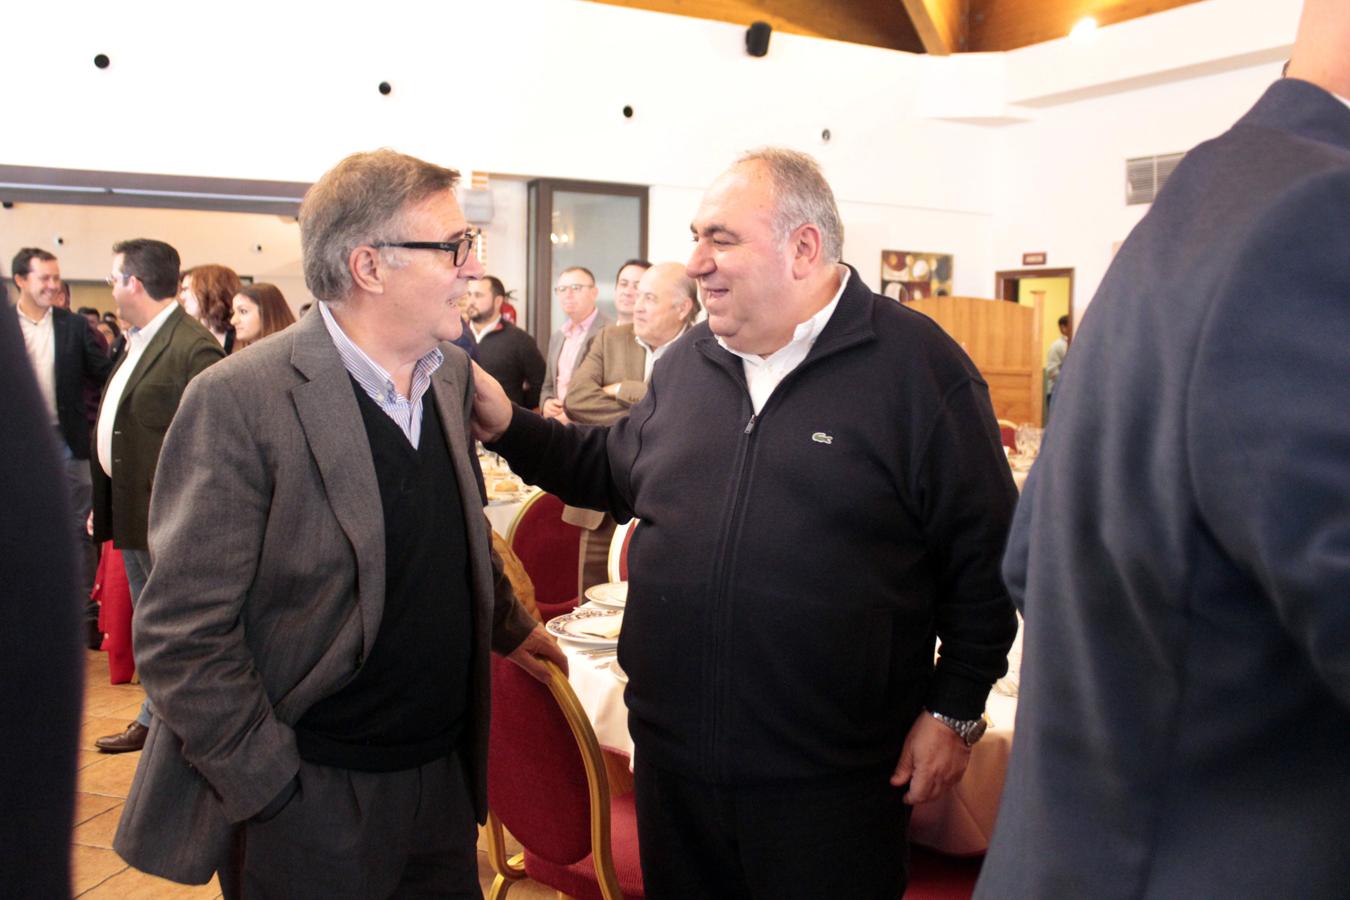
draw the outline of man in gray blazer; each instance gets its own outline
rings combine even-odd
[[[387,150],[350,156],[312,186],[300,211],[306,285],[320,301],[317,313],[228,359],[189,386],[164,445],[151,502],[150,543],[154,564],[133,624],[138,666],[156,712],[114,845],[133,866],[174,880],[201,884],[219,869],[226,896],[273,897],[479,896],[474,822],[484,820],[490,648],[546,678],[540,656],[563,664],[563,655],[514,600],[492,558],[481,484],[467,424],[473,394],[469,359],[448,343],[461,332],[457,298],[482,271],[453,191],[459,173]]]
[[[1003,572],[1027,625],[1016,736],[997,828],[976,893],[982,897],[1344,897],[1350,884],[1350,784],[1345,757],[1350,735],[1350,217],[1350,5],[1344,0],[1307,0],[1288,72],[1229,132],[1191,151],[1119,253],[1082,323],[1058,386],[1050,430],[1017,508]]]
[[[562,271],[553,290],[567,318],[566,322],[552,334],[546,361],[547,367],[544,384],[540,396],[540,412],[545,417],[568,421],[564,407],[565,398],[574,372],[585,358],[594,337],[612,321],[596,308],[598,293],[594,276],[587,268],[574,267]]]

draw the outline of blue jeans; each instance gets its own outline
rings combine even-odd
[[[77,459],[58,431],[57,442],[66,476],[67,488],[76,541],[77,563],[77,585],[84,605],[86,618],[96,621],[98,616],[98,605],[91,597],[96,565],[96,552],[88,532],[87,524],[92,504],[92,483],[89,459]]]
[[[148,551],[125,549],[121,551],[126,572],[134,615],[134,609],[144,588],[150,573],[150,557]],[[137,722],[148,727],[154,712],[147,696],[136,718]]]

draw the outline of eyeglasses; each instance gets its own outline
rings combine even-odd
[[[436,250],[452,254],[455,266],[460,267],[465,264],[474,245],[480,236],[481,232],[475,230],[467,232],[461,239],[444,242],[410,241],[400,242],[380,242],[370,245],[377,248],[395,248],[425,250]]]
[[[129,277],[127,273],[111,273],[104,279],[106,284],[110,287],[114,287],[123,282]]]
[[[571,284],[569,285],[558,285],[553,288],[553,293],[560,297],[564,296],[569,292],[575,294],[587,289],[593,288],[594,284]]]

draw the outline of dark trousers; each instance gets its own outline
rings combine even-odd
[[[727,786],[692,780],[646,763],[640,746],[635,753],[635,795],[643,876],[648,900],[736,897],[813,900],[832,898],[899,900],[907,880],[907,833],[910,808],[903,803],[903,793],[888,784],[889,771],[782,783]]]
[[[248,900],[297,900],[301,898],[481,898],[476,843],[476,822],[466,774],[457,754],[410,770],[385,773],[362,772],[301,763],[299,792],[274,818],[262,823],[245,823],[237,853],[242,859],[242,896]],[[233,873],[220,872],[226,897],[241,896]]]

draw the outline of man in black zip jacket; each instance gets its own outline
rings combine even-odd
[[[692,227],[695,246],[687,271],[698,280],[710,319],[682,336],[655,367],[647,394],[627,418],[607,427],[563,426],[514,407],[485,375],[476,374],[475,433],[505,455],[516,473],[573,503],[643,520],[630,549],[630,591],[619,658],[630,679],[626,695],[635,745],[637,813],[646,891],[649,898],[723,897],[817,898],[840,895],[842,871],[848,897],[897,898],[903,893],[909,805],[934,799],[962,776],[991,684],[1003,673],[1017,621],[997,568],[1016,497],[984,381],[967,356],[930,320],[870,291],[840,258],[842,231],[833,195],[812,159],[792,151],[766,149],[745,156],[708,189]]]

